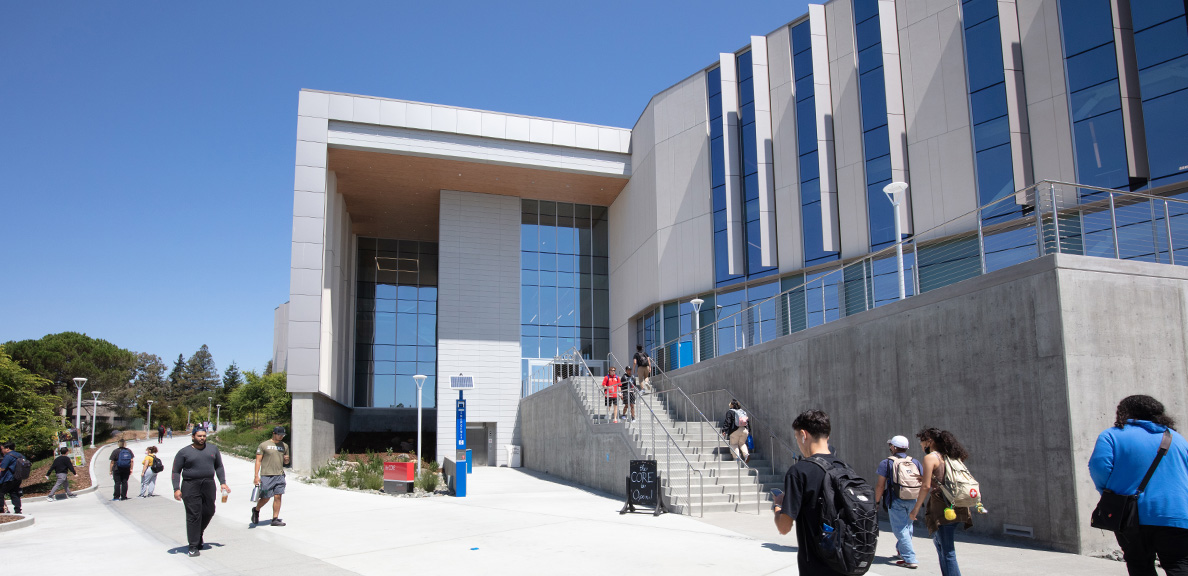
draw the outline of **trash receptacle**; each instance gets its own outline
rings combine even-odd
[[[521,446],[517,445],[505,445],[505,449],[507,450],[507,459],[509,468],[518,468],[522,466],[521,461]]]

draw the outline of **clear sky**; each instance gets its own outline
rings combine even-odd
[[[749,42],[808,12],[804,1],[790,1],[409,2],[389,1],[155,2],[4,2],[0,21],[0,342],[74,330],[170,361],[208,344],[220,371],[234,359],[243,369],[262,369],[271,356],[274,308],[288,299],[297,91],[308,88],[420,101],[631,128],[652,96]]]

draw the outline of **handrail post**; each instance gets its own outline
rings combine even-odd
[[[1054,189],[1054,184],[1049,183],[1050,198],[1052,203],[1053,213],[1053,223],[1056,253],[1062,253],[1061,241],[1059,224],[1058,220],[1059,216],[1059,212]]]
[[[1120,255],[1118,235],[1115,204],[1112,191],[1107,193],[1109,198],[1110,213],[1112,229],[1114,250],[1116,259],[1120,259]]]
[[[1151,218],[1153,249],[1156,264],[1159,263],[1158,230],[1157,221],[1155,214],[1154,203],[1153,200],[1148,200],[1149,207]]]
[[[1166,198],[1163,202],[1165,225],[1167,235],[1170,264],[1175,265],[1173,238],[1171,227],[1170,215],[1167,201]]]
[[[981,208],[979,207],[976,217],[977,217],[977,230],[979,249],[979,255],[981,267],[981,272],[983,275],[987,273],[987,269],[985,251],[985,244],[984,240],[983,223],[981,215]]]
[[[1038,257],[1043,257],[1045,254],[1044,237],[1042,223],[1042,209],[1041,196],[1038,187],[1033,189],[1035,204],[1036,232]]]
[[[914,279],[913,294],[917,295],[921,293],[919,272],[920,270],[920,262],[918,252],[918,241],[914,235],[912,239],[913,243],[913,273]]]

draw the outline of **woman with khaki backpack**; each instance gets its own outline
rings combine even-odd
[[[951,467],[965,469],[961,463],[970,456],[951,432],[929,427],[920,431],[917,436],[925,453],[920,495],[909,517],[914,523],[925,499],[923,495],[928,493],[928,506],[925,517],[925,524],[937,548],[942,576],[961,576],[956,557],[954,537],[957,525],[962,523],[966,529],[974,526],[969,506],[954,506],[948,501],[941,488]]]

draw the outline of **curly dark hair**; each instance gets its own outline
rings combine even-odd
[[[969,452],[962,446],[951,432],[933,427],[926,427],[917,433],[916,437],[920,440],[929,440],[933,442],[933,449],[943,455],[963,461],[969,458]]]
[[[736,399],[732,399],[729,405],[730,409],[741,409],[741,405]]]
[[[798,431],[803,430],[815,439],[829,437],[831,432],[831,426],[828,414],[819,410],[809,410],[798,415],[792,424],[793,429]]]
[[[1114,426],[1121,429],[1128,420],[1145,420],[1175,429],[1175,420],[1165,414],[1165,409],[1162,403],[1149,395],[1132,395],[1123,399],[1117,406]]]

